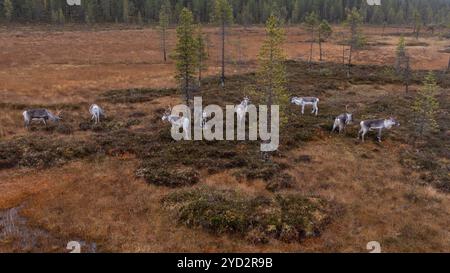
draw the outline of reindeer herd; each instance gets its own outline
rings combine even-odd
[[[360,130],[358,133],[358,141],[361,137],[362,142],[366,141],[365,140],[365,135],[370,131],[378,131],[377,139],[380,143],[383,129],[390,129],[394,126],[400,126],[400,123],[396,121],[396,119],[392,117],[388,119],[365,120],[360,122]],[[291,99],[291,103],[302,107],[301,112],[303,116],[305,110],[305,106],[312,105],[312,114],[318,115],[319,110],[318,105],[321,99],[314,97],[294,97]],[[340,134],[348,125],[353,124],[353,114],[348,112],[348,108],[346,105],[346,113],[341,114],[335,118],[335,119],[331,133],[335,132],[337,128]]]
[[[370,131],[378,131],[377,139],[380,143],[383,129],[390,129],[394,126],[400,126],[399,122],[394,118],[391,117],[387,119],[366,120],[360,121],[360,130],[358,133],[358,140],[361,139],[364,143],[366,134]],[[29,128],[32,121],[38,121],[44,123],[47,127],[47,121],[58,122],[63,119],[60,116],[61,112],[59,112],[55,115],[47,109],[31,109],[23,112],[24,123],[26,128]],[[301,114],[304,115],[306,105],[307,106],[312,106],[312,114],[318,115],[319,111],[319,105],[320,99],[316,97],[292,97],[291,103],[298,106],[301,106]],[[190,120],[187,118],[172,114],[172,109],[170,108],[162,115],[162,120],[171,123],[174,127],[183,128],[183,131],[187,133],[190,126]],[[346,126],[353,123],[353,114],[348,112],[348,107],[346,107],[346,113],[341,114],[335,118],[332,130],[332,134],[336,129],[340,133],[345,130]],[[235,110],[239,122],[245,121],[245,117],[249,106],[251,102],[249,98],[245,97],[243,101],[238,105],[236,106]],[[91,116],[91,120],[96,124],[100,123],[102,118],[106,117],[104,110],[96,104],[94,104],[89,107],[89,112]],[[203,112],[201,126],[205,129],[207,119],[209,118],[205,112]]]

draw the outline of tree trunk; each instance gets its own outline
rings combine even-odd
[[[310,52],[309,65],[311,68],[312,63],[313,53],[314,35],[314,30],[312,30],[312,35],[311,37],[312,41],[311,39]]]
[[[202,61],[203,63],[202,57],[200,52],[199,55],[200,53],[199,60],[199,69],[198,82],[199,86],[201,86],[202,76]]]
[[[408,93],[409,91],[409,79],[411,71],[410,70],[410,62],[409,55],[406,59],[405,76],[405,92]]]
[[[186,101],[186,105],[189,106],[189,97],[190,99],[189,92],[189,78],[188,73],[186,68],[185,77],[185,91]]]
[[[450,72],[450,56],[449,58],[447,70],[447,74],[448,73]]]
[[[167,62],[167,58],[166,43],[166,30],[167,29],[163,28],[163,52],[164,62]]]
[[[266,129],[271,131],[272,114],[273,94],[273,50],[271,50],[270,53],[270,63],[269,61],[270,68],[269,73],[270,75],[268,90],[267,89],[268,95],[268,102],[267,100],[268,106],[268,114],[267,123],[266,125],[268,129]],[[270,158],[270,152],[263,152],[262,155],[264,160],[269,160]]]
[[[319,45],[320,57],[319,59],[321,63],[323,61],[322,54],[322,46],[321,35],[319,31],[319,38],[318,36],[319,41]]]
[[[225,83],[225,20],[223,20],[222,23],[222,69],[221,82],[221,86],[224,87]]]
[[[347,77],[350,77],[351,69],[352,59],[353,47],[352,45],[350,46],[349,57],[347,71]]]

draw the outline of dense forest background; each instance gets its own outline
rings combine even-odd
[[[357,7],[363,16],[365,23],[380,24],[406,24],[419,20],[424,24],[450,24],[450,0],[381,0],[382,6],[369,6],[366,0],[230,0],[233,10],[234,22],[240,24],[259,24],[265,22],[270,14],[274,12],[288,23],[301,23],[309,12],[315,11],[322,18],[334,23],[342,22],[345,18],[345,9]],[[82,0],[82,6],[69,6],[66,0],[0,0],[0,22],[68,23],[100,23],[109,22],[142,24],[147,23],[152,24],[158,22],[159,12],[163,1],[169,1],[171,8],[170,22],[175,24],[178,20],[178,15],[183,7],[189,7],[193,12],[196,20],[205,23],[211,22],[211,14],[213,10],[214,1],[210,0]]]

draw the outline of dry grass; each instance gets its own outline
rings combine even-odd
[[[0,31],[0,41],[2,48],[0,55],[0,101],[19,102],[28,104],[66,102],[89,102],[101,92],[117,89],[140,88],[165,88],[174,86],[173,65],[171,61],[166,64],[162,62],[158,30],[152,28],[120,30],[110,29],[91,31],[84,29],[67,31],[43,29],[38,27],[26,27]],[[264,37],[264,28],[254,27],[247,29],[237,27],[230,30],[228,46],[228,73],[233,74],[246,72],[254,68],[258,51]],[[370,42],[382,40],[385,45],[367,48],[355,54],[354,61],[360,64],[393,64],[398,36],[379,36],[380,28],[367,27],[363,30],[367,35]],[[419,40],[430,45],[426,47],[412,47],[408,49],[412,57],[412,66],[417,69],[442,69],[446,67],[448,58],[446,53],[438,52],[448,44],[448,40],[440,40],[435,37],[426,37]],[[309,37],[301,27],[288,27],[285,48],[289,59],[300,60],[308,60],[309,45],[306,41]],[[209,50],[210,57],[207,74],[216,75],[219,70],[219,36],[216,28],[204,28],[210,41]],[[329,42],[324,44],[325,61],[341,62],[342,49],[339,43],[341,27],[336,27],[335,34]],[[173,28],[169,33],[169,48],[173,48],[175,43],[175,34]],[[395,32],[409,32],[409,29],[386,29],[386,33]],[[318,50],[316,45],[314,59],[318,60]]]
[[[141,87],[158,89],[173,87],[173,63],[163,64],[160,60],[159,43],[154,29],[48,31],[40,29],[16,29],[6,31],[0,29],[0,41],[4,47],[0,55],[0,108],[7,113],[0,117],[0,142],[11,143],[22,137],[55,142],[92,141],[107,152],[83,159],[74,157],[57,166],[51,164],[45,169],[14,168],[0,170],[0,209],[19,207],[27,222],[21,222],[25,234],[46,232],[38,245],[24,247],[16,242],[21,238],[11,238],[0,242],[0,252],[42,251],[63,252],[68,241],[79,240],[97,244],[97,251],[140,252],[345,252],[365,252],[367,241],[381,241],[383,251],[394,252],[407,251],[448,252],[450,244],[450,196],[437,190],[423,180],[423,170],[413,170],[400,163],[405,150],[410,151],[411,147],[406,143],[407,127],[385,133],[383,144],[356,142],[356,125],[341,136],[328,134],[333,117],[349,103],[358,119],[395,115],[407,121],[406,107],[412,98],[404,95],[398,80],[391,79],[376,68],[356,66],[351,80],[340,79],[339,67],[315,67],[308,73],[304,64],[289,63],[289,89],[292,95],[316,95],[321,97],[321,112],[317,118],[306,115],[293,121],[293,125],[285,131],[290,137],[284,138],[282,150],[274,159],[292,179],[288,188],[275,188],[277,192],[318,197],[338,206],[330,224],[319,237],[297,242],[287,243],[271,238],[267,244],[254,244],[232,234],[211,234],[201,229],[191,229],[177,223],[161,206],[161,200],[175,190],[150,184],[135,175],[144,160],[161,160],[147,151],[170,152],[170,160],[176,159],[176,153],[167,148],[148,145],[156,139],[171,147],[179,147],[167,141],[158,131],[161,125],[160,114],[167,105],[179,102],[180,98],[169,92],[163,96],[141,95],[131,101],[119,91],[119,100],[103,96],[107,91]],[[190,155],[177,157],[200,174],[200,179],[195,186],[234,190],[253,196],[274,196],[267,188],[272,177],[260,176],[261,163],[254,168],[232,166],[226,170],[195,165],[205,159],[201,152],[214,152],[212,147],[200,147]],[[261,28],[234,28],[231,32],[229,73],[241,74],[254,68],[256,54],[263,37]],[[386,29],[391,36],[380,36],[380,28],[365,28],[372,45],[357,54],[356,64],[388,64],[394,62],[394,50],[400,29]],[[54,110],[64,110],[64,124],[73,129],[66,135],[53,127],[47,130],[37,125],[31,133],[22,128],[21,111],[30,105],[44,106]],[[429,45],[409,47],[415,68],[438,69],[446,66],[448,57],[438,51],[449,41],[427,36],[419,41]],[[205,103],[235,102],[242,98],[241,88],[252,80],[251,74],[231,79],[224,93],[213,78],[204,85]],[[299,27],[289,27],[286,47],[289,59],[305,59],[308,51],[307,36]],[[90,127],[87,109],[92,101],[99,101],[107,111],[108,120],[99,127]],[[209,74],[217,74],[218,49],[216,29],[206,28],[211,40]],[[448,87],[440,91],[442,99],[440,138],[448,131]],[[341,49],[335,36],[330,43],[325,44],[326,60],[339,61]],[[444,153],[447,146],[435,143],[431,144],[444,150],[441,154],[435,154],[430,158],[444,166],[448,160]],[[238,64],[237,41],[241,41],[243,64]],[[292,106],[290,115],[296,116],[298,109]],[[223,155],[221,164],[232,160]],[[192,163],[192,155],[200,159]],[[174,44],[172,31],[170,46]]]
[[[397,144],[387,140],[381,147],[374,144],[357,145],[351,140],[344,140],[337,138],[316,143],[293,152],[292,156],[309,155],[312,159],[311,163],[300,163],[291,172],[298,180],[297,188],[302,194],[315,194],[344,205],[345,211],[339,220],[335,221],[330,228],[325,231],[321,238],[322,242],[316,246],[318,251],[364,251],[365,242],[373,241],[379,241],[383,247],[383,251],[393,252],[448,251],[449,242],[448,231],[450,210],[447,208],[450,201],[449,195],[437,192],[429,187],[420,187],[418,174],[404,169],[398,161],[399,148]]]

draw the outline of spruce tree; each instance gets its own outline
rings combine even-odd
[[[450,55],[449,57],[447,69],[447,71],[445,72],[450,73]]]
[[[316,28],[318,27],[319,23],[319,19],[317,14],[313,11],[305,18],[305,25],[307,29],[311,36],[310,39],[311,39],[310,44],[310,51],[309,62],[310,66],[312,64],[313,54],[313,47],[315,40],[315,36]]]
[[[285,124],[287,120],[284,114],[289,100],[286,88],[286,69],[285,62],[286,58],[282,46],[285,40],[285,34],[280,24],[279,18],[278,18],[273,15],[269,17],[266,23],[266,38],[260,50],[258,57],[258,62],[257,81],[258,89],[262,91],[269,109],[268,108],[269,115],[268,124],[271,124],[271,106],[275,104],[280,106],[280,125]]]
[[[411,82],[412,78],[412,72],[410,64],[410,57],[406,55],[405,57],[404,66],[402,75],[403,77],[403,81],[405,88],[405,93],[408,93],[409,91],[409,86]]]
[[[122,5],[122,14],[123,22],[125,23],[129,23],[129,0],[123,0]]]
[[[87,1],[86,4],[87,5],[85,13],[85,23],[90,24],[95,22],[95,6],[93,1]]]
[[[195,28],[193,22],[193,14],[189,9],[183,8],[179,16],[179,24],[176,31],[177,35],[177,44],[172,56],[176,62],[176,75],[175,77],[179,82],[180,89],[183,93],[185,97],[186,105],[190,106],[191,96],[191,92],[194,87],[196,70],[198,66],[197,44],[194,37],[195,33]]]
[[[399,73],[401,68],[404,63],[406,56],[406,47],[405,38],[402,36],[399,41],[397,45],[396,52],[396,63],[395,65],[397,73]]]
[[[329,23],[325,20],[324,21],[323,19],[318,28],[318,33],[319,37],[318,37],[320,56],[320,61],[324,60],[323,59],[322,43],[328,39],[332,34],[333,32],[332,28]]]
[[[414,33],[417,40],[419,37],[420,32],[421,28],[422,22],[420,14],[416,9],[413,13],[413,19],[414,29]]]
[[[352,63],[352,59],[354,51],[363,46],[364,42],[364,38],[363,38],[361,33],[360,26],[362,23],[363,19],[361,15],[357,9],[353,7],[353,9],[347,11],[347,17],[345,23],[349,28],[350,32],[350,40],[348,41],[350,49],[349,50],[348,65],[348,69],[347,73],[349,77],[350,71]]]
[[[4,8],[4,15],[7,21],[10,22],[12,18],[13,14],[13,5],[11,1],[12,0],[5,0],[3,4],[4,5],[3,10]]]
[[[435,76],[433,72],[429,72],[425,78],[423,83],[423,87],[419,90],[417,94],[414,102],[412,106],[412,110],[414,114],[414,122],[416,138],[422,139],[425,133],[428,133],[436,131],[439,128],[436,119],[436,115],[439,108],[439,104],[435,96],[437,91],[438,87]]]
[[[161,40],[163,52],[163,57],[165,63],[167,60],[167,49],[166,45],[167,41],[167,29],[169,25],[170,11],[170,3],[166,0],[165,0],[162,5],[159,14],[159,23],[161,34]]]
[[[215,0],[213,18],[216,23],[220,26],[221,29],[222,47],[221,49],[222,55],[221,63],[222,61],[221,83],[223,88],[225,84],[225,44],[226,26],[231,23],[232,23],[233,19],[233,13],[232,8],[228,0]]]
[[[64,25],[65,23],[65,16],[62,8],[61,7],[58,11],[58,20],[60,24]]]
[[[197,56],[198,60],[197,62],[198,68],[198,82],[199,86],[201,86],[202,76],[202,72],[206,70],[207,68],[206,62],[208,58],[208,57],[205,40],[202,30],[201,25],[199,24],[196,35]]]

